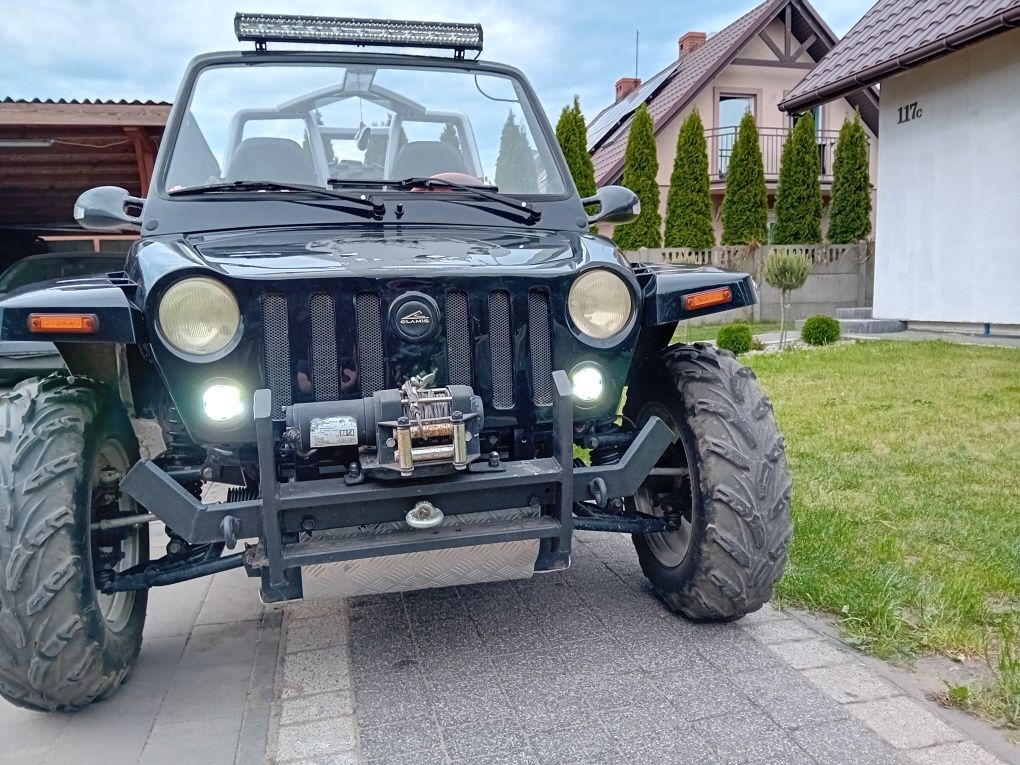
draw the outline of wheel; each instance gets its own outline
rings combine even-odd
[[[138,445],[122,404],[97,382],[59,375],[25,381],[0,398],[0,695],[16,705],[42,711],[72,711],[108,696],[120,686],[136,660],[141,644],[147,598],[146,591],[102,595],[96,588],[96,572],[125,570],[148,560],[147,524],[105,531],[92,530],[97,521],[140,514],[133,502],[118,492],[119,480],[138,459]]]
[[[643,571],[667,606],[695,621],[732,621],[758,609],[769,600],[785,567],[787,546],[792,532],[790,515],[791,483],[784,453],[784,442],[773,417],[771,404],[749,369],[739,364],[731,353],[700,344],[668,347],[654,366],[642,373],[629,389],[624,414],[641,427],[653,414],[663,419],[679,436],[628,503],[631,510],[673,519],[676,530],[632,536]]]

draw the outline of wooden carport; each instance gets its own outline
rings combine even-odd
[[[170,109],[170,103],[149,101],[66,101],[16,100],[8,98],[0,102],[0,226],[66,226],[73,223],[73,205],[78,195],[87,188],[102,185],[120,186],[141,197],[147,193],[156,153]]]

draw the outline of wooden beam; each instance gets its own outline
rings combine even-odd
[[[791,60],[792,36],[792,8],[788,3],[784,10],[784,60]]]
[[[147,193],[152,177],[156,152],[156,145],[149,133],[141,127],[124,127],[125,134],[132,139],[134,145],[140,183],[143,194]]]
[[[0,125],[30,126],[35,125],[52,125],[93,126],[99,125],[164,127],[170,112],[170,105],[94,104],[0,103]]]
[[[731,64],[749,66],[772,67],[809,70],[814,68],[816,64],[812,62],[781,61],[747,58],[736,58],[731,61]]]
[[[764,29],[759,33],[759,37],[763,40],[776,56],[779,61],[784,61],[784,54],[767,33]]]
[[[817,39],[816,35],[812,34],[791,54],[790,61],[797,61],[800,57]]]

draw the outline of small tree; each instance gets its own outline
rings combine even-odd
[[[579,104],[579,98],[575,96],[572,105],[564,107],[556,126],[556,135],[578,193],[583,198],[592,196],[597,191],[593,164],[587,149],[587,129],[585,120]]]
[[[775,208],[776,218],[773,241],[778,244],[807,244],[821,242],[822,197],[819,183],[820,162],[813,114],[807,112],[798,119],[783,148]]]
[[[781,292],[780,313],[780,350],[784,347],[786,335],[786,310],[791,292],[803,286],[810,272],[811,265],[808,259],[802,255],[780,250],[773,250],[766,263],[764,271],[764,278],[767,283]]]
[[[635,221],[614,231],[614,237],[617,244],[622,250],[637,250],[643,247],[658,248],[661,243],[661,217],[659,209],[658,165],[653,124],[646,107],[643,103],[636,112],[632,122],[625,155],[625,167],[621,184],[634,192],[640,200],[641,212]]]
[[[511,110],[502,130],[500,147],[495,169],[495,186],[505,193],[518,194],[529,194],[538,192],[537,173],[533,152],[525,130],[516,120]]]
[[[461,149],[461,143],[456,126],[452,123],[446,123],[440,135],[440,141],[448,144],[460,151]]]
[[[752,114],[747,111],[741,120],[727,169],[726,180],[726,191],[722,208],[722,220],[723,226],[722,243],[726,245],[753,245],[767,241],[768,205],[763,163],[756,123]]]
[[[841,128],[834,156],[832,193],[828,233],[828,241],[838,244],[846,244],[862,240],[871,232],[871,188],[869,174],[868,145],[867,138],[859,117],[856,113],[852,119],[846,119]]]
[[[707,249],[715,246],[716,240],[713,226],[709,185],[707,148],[703,124],[698,111],[694,109],[680,129],[668,196],[664,241],[665,247],[686,247],[696,249]]]

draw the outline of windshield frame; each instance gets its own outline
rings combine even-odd
[[[226,52],[205,54],[194,59],[189,65],[173,105],[156,161],[142,219],[142,236],[280,225],[307,225],[363,222],[362,218],[330,208],[326,199],[302,212],[282,195],[300,196],[299,192],[259,192],[259,206],[252,205],[253,192],[225,192],[213,195],[175,198],[166,188],[170,161],[198,79],[206,69],[225,66],[298,65],[374,66],[463,71],[472,74],[491,74],[508,78],[520,95],[520,104],[535,133],[540,133],[545,144],[543,159],[559,173],[564,191],[560,194],[511,194],[515,198],[534,203],[543,213],[541,229],[586,230],[584,210],[550,122],[527,78],[515,67],[484,61],[404,54],[322,50],[318,51]],[[383,196],[404,208],[400,223],[504,225],[515,226],[524,224],[483,209],[482,201],[456,192],[446,194],[447,200],[429,200],[430,194],[387,190]],[[446,204],[453,195],[475,205]]]

